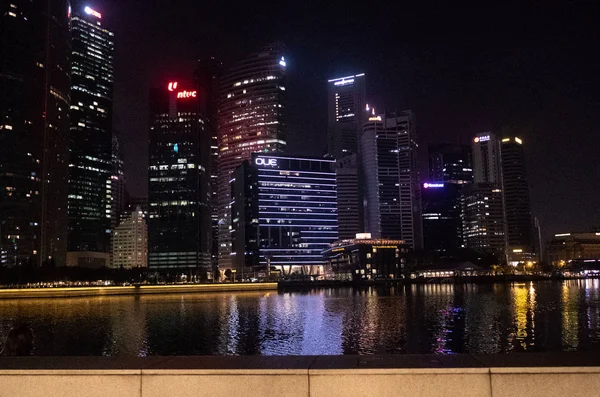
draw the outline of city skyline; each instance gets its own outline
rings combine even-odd
[[[302,63],[293,62],[310,58],[310,54],[291,55],[284,42],[277,40],[264,43],[258,47],[243,46],[245,54],[232,62],[234,52],[225,56],[226,61],[213,57],[198,59],[193,73],[180,74],[183,63],[171,71],[163,71],[163,77],[158,80],[164,93],[177,94],[177,103],[182,98],[199,98],[200,132],[198,138],[207,149],[198,151],[204,165],[197,169],[204,174],[199,187],[189,187],[193,190],[197,189],[202,199],[189,201],[192,205],[201,204],[202,218],[212,217],[212,230],[202,222],[199,230],[213,235],[202,239],[203,252],[207,250],[219,224],[219,264],[229,267],[230,201],[230,188],[228,184],[232,170],[253,153],[268,151],[319,157],[323,155],[340,159],[356,152],[356,159],[343,159],[349,165],[355,160],[359,186],[357,195],[364,208],[369,212],[364,218],[367,225],[356,232],[372,232],[381,237],[401,238],[418,249],[421,245],[419,208],[421,203],[420,188],[427,162],[422,160],[425,143],[449,142],[451,135],[435,138],[416,125],[432,126],[432,119],[414,112],[412,104],[423,98],[413,93],[412,99],[400,89],[392,101],[388,98],[391,87],[381,87],[376,84],[382,77],[393,83],[399,75],[406,82],[411,78],[400,73],[389,73],[386,69],[393,65],[392,58],[382,56],[386,66],[370,63],[348,72],[341,66],[327,78],[327,107],[310,114],[293,102],[288,106],[289,98],[297,100],[308,94],[315,95],[314,103],[321,102],[321,90],[314,90],[314,85],[321,80],[315,76],[296,76],[288,82],[288,64],[298,65],[298,71]],[[73,9],[68,7],[68,17],[71,21],[71,38],[72,52],[59,61],[71,62],[71,96],[64,101],[70,102],[69,175],[69,192],[68,196],[69,224],[68,251],[103,253],[108,259],[111,229],[116,225],[123,197],[122,184],[129,174],[129,191],[135,195],[145,195],[144,183],[140,183],[140,174],[120,167],[122,145],[118,139],[129,140],[133,130],[127,130],[121,135],[113,122],[112,98],[114,49],[113,26],[117,26],[118,14],[109,15],[92,3],[93,8],[82,2],[76,2]],[[545,235],[557,234],[555,230],[545,230],[545,222],[556,222],[555,216],[546,217],[536,209],[556,199],[556,195],[549,195],[543,200],[536,200],[534,192],[530,201],[529,180],[535,185],[536,180],[527,169],[541,163],[528,153],[530,147],[543,146],[544,140],[530,141],[520,125],[512,123],[508,128],[504,125],[481,130],[472,135],[474,182],[493,184],[489,187],[503,192],[502,196],[511,197],[515,203],[501,204],[508,229],[504,231],[508,244],[521,252],[520,246],[532,246],[533,219],[541,219],[541,227]],[[387,209],[387,199],[377,198],[371,190],[380,183],[383,175],[389,176],[392,184],[391,171],[377,161],[364,163],[371,152],[360,147],[366,143],[368,125],[381,121],[387,125],[389,114],[410,114],[410,128],[393,130],[390,139],[408,133],[410,144],[388,151],[411,160],[397,165],[397,172],[411,176],[405,181],[394,186],[413,186],[411,191],[400,192],[400,197],[388,206],[408,209],[412,207],[412,216],[398,222],[401,229],[408,228],[400,234],[381,231],[379,225],[389,221],[378,203],[380,199]],[[307,135],[297,123],[318,122],[325,114],[328,118],[327,139],[320,126]],[[52,165],[44,159],[42,165],[50,183],[58,182],[64,167]],[[167,157],[184,153],[188,140],[177,142],[169,138],[162,145],[168,148]],[[154,182],[162,182],[162,175],[153,175],[152,170],[160,171],[166,165],[152,162],[158,158],[156,153],[150,153],[150,185]],[[187,128],[181,114],[175,115],[172,101],[169,107],[162,107],[161,112]],[[593,212],[586,218],[592,225],[565,228],[562,223],[560,231],[586,231],[595,226],[595,217]],[[62,194],[45,195],[42,188],[42,209],[62,198]],[[17,13],[9,13],[4,16],[28,21],[17,5],[10,5]],[[354,205],[346,196],[338,205],[348,212]],[[377,135],[377,159],[384,155],[394,157],[379,147],[382,137]],[[193,91],[180,91],[177,81],[189,88],[192,75],[194,80]],[[52,221],[53,229],[61,230],[60,218]],[[13,233],[6,238],[19,240],[23,233]],[[572,175],[568,182],[576,181],[577,169],[570,169]],[[139,145],[133,158],[144,152],[144,145]],[[62,144],[53,136],[51,143],[56,149]],[[554,183],[544,183],[542,188],[551,189],[556,187]],[[386,197],[392,197],[393,183],[388,193],[377,193]],[[497,99],[498,111],[507,103]],[[460,134],[455,134],[456,143],[464,142]],[[45,156],[54,159],[54,155],[44,148]],[[157,141],[156,136],[150,140],[150,150]],[[56,165],[61,164],[60,153],[56,153]],[[448,129],[456,122],[453,118],[444,128]],[[60,95],[50,87],[51,94],[60,99]],[[43,118],[50,118],[53,114],[43,111]],[[150,134],[159,126],[155,119]],[[571,211],[581,210],[581,206],[571,206]],[[14,196],[15,187],[5,189]],[[47,64],[38,62],[38,68],[46,68]],[[190,218],[198,215],[197,211],[190,211]],[[55,124],[47,124],[50,130],[57,128]],[[29,255],[36,255],[38,251],[30,249]],[[274,36],[285,37],[285,30]],[[501,163],[513,165],[505,170]],[[203,261],[205,268],[210,260],[206,257]],[[212,252],[213,263],[216,258],[214,246]],[[502,88],[496,85],[496,91],[502,94]],[[422,115],[433,110],[423,108]],[[135,166],[144,165],[143,161],[136,161]],[[66,263],[73,265],[79,260],[75,259]],[[453,102],[446,102],[446,107],[453,107]],[[151,224],[156,216],[151,214],[149,218]],[[41,241],[46,238],[42,227]],[[588,190],[593,190],[594,184],[588,184]],[[449,81],[439,81],[441,87]],[[38,175],[32,171],[32,181]],[[365,64],[362,59],[354,64]],[[183,200],[181,205],[188,205],[188,201]],[[8,123],[5,129],[14,129]],[[187,76],[180,80],[174,76]],[[152,116],[158,116],[155,108]],[[165,205],[162,201],[153,205]],[[316,48],[324,43],[315,43]],[[485,94],[480,97],[485,103]],[[29,226],[38,226],[30,221]],[[152,188],[147,195],[153,195]],[[363,190],[369,194],[363,197]],[[265,39],[272,34],[264,34]],[[526,58],[516,61],[525,62]]]
[[[159,12],[153,5],[126,4],[100,0],[95,2],[113,14],[116,31],[127,35],[117,49],[116,79],[123,84],[115,92],[116,127],[125,132],[126,166],[130,191],[137,195],[145,193],[145,156],[135,144],[147,134],[145,105],[140,96],[152,81],[168,70],[192,70],[197,59],[213,55],[227,67],[247,54],[273,40],[281,39],[288,48],[290,115],[288,147],[291,153],[315,155],[327,144],[319,140],[326,129],[326,87],[328,79],[359,72],[366,72],[369,88],[367,98],[380,110],[412,109],[417,117],[422,149],[429,143],[446,142],[467,144],[474,134],[485,131],[521,136],[527,143],[533,213],[540,218],[545,237],[568,230],[588,229],[600,222],[600,216],[592,203],[598,188],[590,185],[584,158],[594,155],[589,144],[582,148],[580,142],[596,142],[597,112],[593,112],[596,95],[591,73],[597,61],[591,53],[578,51],[592,45],[595,39],[588,34],[599,9],[573,6],[569,21],[562,23],[561,37],[551,29],[564,11],[562,7],[524,8],[501,6],[466,9],[448,7],[430,11],[414,5],[406,11],[414,12],[415,20],[394,30],[363,19],[356,10],[348,9],[338,18],[334,18],[338,9],[334,4],[325,6],[320,13],[311,17],[305,6],[288,10],[283,7],[267,7],[266,15],[244,23],[244,29],[221,30],[217,27],[241,24],[245,9],[238,10],[232,15],[214,4],[207,10],[213,18],[198,32],[191,32],[185,26],[197,5],[183,2],[188,7],[170,7]],[[144,27],[160,16],[166,22],[152,37],[144,38]],[[323,36],[325,21],[342,32],[339,37]],[[140,63],[136,76],[119,69],[135,60]],[[364,24],[355,34],[344,28],[360,22]],[[507,19],[516,26],[508,32],[501,28]],[[448,13],[466,24],[443,20]],[[570,86],[562,81],[565,74],[575,77]],[[569,203],[582,200],[585,204],[574,209]],[[397,46],[392,55],[384,50],[392,45]],[[368,15],[381,16],[376,10],[365,10]],[[139,22],[124,23],[134,14]],[[544,184],[550,177],[554,184]],[[359,37],[366,32],[369,39]]]

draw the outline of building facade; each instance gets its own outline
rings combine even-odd
[[[120,136],[115,133],[112,138],[112,172],[110,180],[111,230],[112,230],[118,225],[125,210],[126,202],[125,172],[124,169],[124,150]]]
[[[555,234],[554,238],[547,244],[547,259],[550,264],[555,267],[563,267],[574,261],[600,260],[600,232],[590,232],[588,233],[567,233]]]
[[[159,271],[172,271],[200,275],[210,270],[211,257],[210,184],[210,153],[211,135],[206,130],[206,123],[200,105],[200,95],[193,81],[186,82],[182,80],[169,82],[161,88],[153,89],[150,96],[150,108],[151,114],[149,139],[148,258],[149,268]]]
[[[78,6],[73,9],[71,25],[73,51],[72,55],[71,76],[70,138],[69,146],[68,243],[68,252],[95,252],[108,253],[110,249],[110,240],[112,209],[111,197],[113,190],[111,178],[113,174],[112,142],[114,35],[105,25],[102,14],[86,6]]]
[[[214,58],[198,60],[194,75],[196,86],[200,94],[198,98],[204,98],[199,108],[204,115],[206,121],[205,125],[207,134],[211,135],[210,150],[210,156],[211,156],[209,173],[210,177],[210,201],[211,227],[211,264],[214,269],[218,264],[218,232],[219,228],[218,223],[219,219],[218,212],[218,145],[218,114],[219,92],[219,83],[223,68],[222,63]]]
[[[428,146],[429,162],[429,181],[423,183],[422,196],[423,234],[425,249],[443,252],[457,249],[462,247],[463,242],[461,216],[461,188],[473,182],[473,171],[471,163],[471,148],[467,146],[458,146],[446,144],[438,144]]]
[[[505,137],[501,140],[502,186],[504,199],[507,252],[509,262],[522,262],[521,258],[524,254],[531,257],[536,250],[534,234],[534,228],[531,211],[530,198],[523,143],[522,139],[518,137]]]
[[[359,137],[362,130],[362,126],[367,119],[368,115],[366,111],[366,78],[364,73],[352,75],[328,80],[328,151],[329,157],[339,159],[352,154],[358,154],[358,149]]]
[[[473,173],[471,148],[466,145],[435,144],[428,147],[429,163],[429,181],[457,184],[459,185],[473,183]]]
[[[253,154],[251,162],[247,161],[234,172],[232,183],[232,256],[235,270],[245,273],[257,269],[268,273],[273,267],[279,270],[285,275],[296,273],[315,276],[324,274],[322,251],[338,238],[338,228],[335,160],[306,157],[299,157],[260,153]]]
[[[323,253],[327,267],[332,273],[334,278],[338,280],[362,280],[385,279],[401,279],[405,269],[407,255],[411,248],[401,240],[379,239],[372,239],[367,233],[364,237],[333,242]]]
[[[0,266],[14,266],[28,264],[39,266],[49,263],[64,265],[66,260],[68,146],[70,94],[70,64],[71,50],[69,25],[71,16],[68,0],[27,1],[16,0],[3,2],[0,6],[0,23],[2,32],[0,36]]]
[[[473,179],[473,183],[489,183],[501,185],[501,176],[500,143],[495,134],[491,132],[479,133],[473,138],[472,145]]]
[[[402,240],[413,249],[422,248],[421,191],[417,159],[418,148],[414,116],[410,110],[405,112],[384,114],[370,117],[364,127],[361,142],[361,157],[364,192],[365,230],[372,234],[374,238],[385,238]]]
[[[231,243],[230,230],[231,226],[230,183],[232,172],[245,160],[250,160],[253,152],[283,152],[286,146],[284,118],[286,90],[285,77],[286,71],[285,48],[281,45],[275,44],[266,47],[250,55],[231,68],[221,79],[220,86],[218,124],[218,186],[217,190],[219,235],[219,265],[222,269],[231,268]]]
[[[422,186],[422,210],[424,245],[424,249],[441,252],[452,251],[461,248],[463,243],[461,216],[461,204],[460,199],[463,185],[445,182],[425,182]]]
[[[503,258],[505,253],[505,231],[503,211],[503,199],[502,190],[495,184],[487,183],[476,183],[467,186],[462,190],[461,201],[461,213],[463,240],[464,247],[469,248],[496,255],[500,258]]]
[[[148,230],[146,220],[142,208],[138,207],[122,220],[120,224],[114,229],[112,243],[112,268],[124,268],[128,269],[135,268],[144,268],[148,266]]]
[[[362,190],[360,186],[357,155],[353,154],[344,157],[336,162],[336,173],[338,216],[338,233],[340,239],[352,239],[356,234],[362,232],[363,224],[361,217],[363,213],[361,195]]]

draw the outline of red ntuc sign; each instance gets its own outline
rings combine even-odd
[[[197,92],[196,90],[190,91],[184,90],[182,91],[178,91],[176,97],[179,99],[196,98],[197,96]],[[176,82],[169,82],[168,85],[168,91],[172,92],[177,90],[178,83]]]

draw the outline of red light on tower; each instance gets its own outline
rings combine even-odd
[[[171,91],[175,91],[173,90],[177,89],[177,87],[178,83],[176,82],[169,82],[168,85],[168,90]]]
[[[186,90],[177,93],[177,98],[196,98],[197,96],[197,91],[184,91]]]

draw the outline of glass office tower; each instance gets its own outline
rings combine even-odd
[[[49,263],[64,265],[66,258],[68,146],[70,92],[70,61],[71,51],[69,27],[70,13],[69,1],[63,0],[44,0],[36,1],[15,0],[0,2],[0,266],[30,265],[39,266]]]
[[[285,48],[281,45],[275,44],[266,47],[250,55],[230,69],[221,79],[218,122],[218,189],[217,193],[219,225],[219,266],[223,269],[231,267],[231,245],[230,230],[231,226],[230,191],[229,183],[233,171],[245,160],[249,160],[253,152],[282,152],[286,146],[284,119],[286,88],[285,80],[286,70]]]
[[[206,127],[206,121],[200,108],[203,95],[192,82],[171,81],[162,88],[152,90],[150,98],[149,172],[148,257],[149,268],[161,271],[178,271],[192,276],[197,275],[204,278],[210,268],[211,257],[210,253],[211,223],[209,206],[210,198],[210,148],[211,136]]]
[[[415,120],[411,110],[397,113],[388,113],[371,117],[364,125],[361,146],[365,210],[365,231],[371,233],[374,238],[386,238],[403,240],[413,249],[420,249],[422,245],[421,188],[417,163],[417,148]]]
[[[113,142],[112,138],[113,104],[114,33],[105,27],[103,14],[87,6],[79,6],[73,9],[72,26],[72,44],[73,48],[71,72],[71,108],[69,156],[69,183],[68,206],[69,221],[68,238],[69,264],[74,265],[79,264],[79,258],[86,256],[81,252],[110,253],[110,242],[112,203],[110,198],[113,194],[111,176],[113,176]]]

